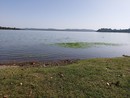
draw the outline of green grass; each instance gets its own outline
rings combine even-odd
[[[73,42],[69,43],[56,43],[56,45],[67,48],[87,48],[97,46],[117,46],[120,44],[108,43],[94,42]]]
[[[62,98],[112,98],[130,98],[130,58],[125,57],[123,58],[105,58],[97,59],[81,60],[76,63],[69,65],[65,66],[49,67],[0,67],[0,98],[3,98],[3,96],[7,96],[10,98]]]

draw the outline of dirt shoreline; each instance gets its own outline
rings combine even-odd
[[[34,60],[30,61],[19,61],[5,62],[0,62],[0,67],[5,66],[22,66],[20,67],[24,66],[22,67],[27,66],[38,67],[36,66],[45,67],[58,66],[62,66],[70,64],[75,63],[81,59],[65,59],[63,60],[51,60],[45,61],[47,60],[43,61],[32,61]],[[124,57],[129,58],[130,56],[126,55],[122,55],[122,57]]]
[[[17,61],[13,62],[7,62],[1,63],[0,61],[0,67],[3,66],[22,66],[20,67],[28,66],[37,67],[38,66],[43,67],[56,66],[63,66],[69,64],[75,63],[79,60],[77,59],[72,60],[70,59],[64,59],[66,60],[62,60],[48,61],[22,61],[24,62],[20,61],[22,62]]]

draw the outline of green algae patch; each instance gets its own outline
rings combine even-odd
[[[61,47],[70,48],[87,48],[99,46],[117,46],[120,44],[109,43],[95,42],[71,42],[67,43],[57,43],[55,44]]]

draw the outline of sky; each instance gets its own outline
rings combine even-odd
[[[0,0],[0,26],[20,27],[21,28],[56,28],[63,29],[67,28],[78,29],[91,29],[108,28],[119,29],[130,28],[130,0]]]

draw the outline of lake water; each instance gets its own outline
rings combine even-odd
[[[0,30],[0,62],[11,61],[30,61],[34,60],[39,61],[52,60],[71,59],[82,59],[91,58],[110,57],[120,57],[124,54],[126,55],[130,55],[130,33],[110,33],[90,32],[77,32],[57,31],[41,31],[21,30]],[[96,46],[84,48],[72,48],[62,47],[54,44],[57,43],[67,43],[69,42],[90,42],[107,43],[120,44],[122,45],[113,46],[109,45],[111,46],[100,46],[96,47]]]

